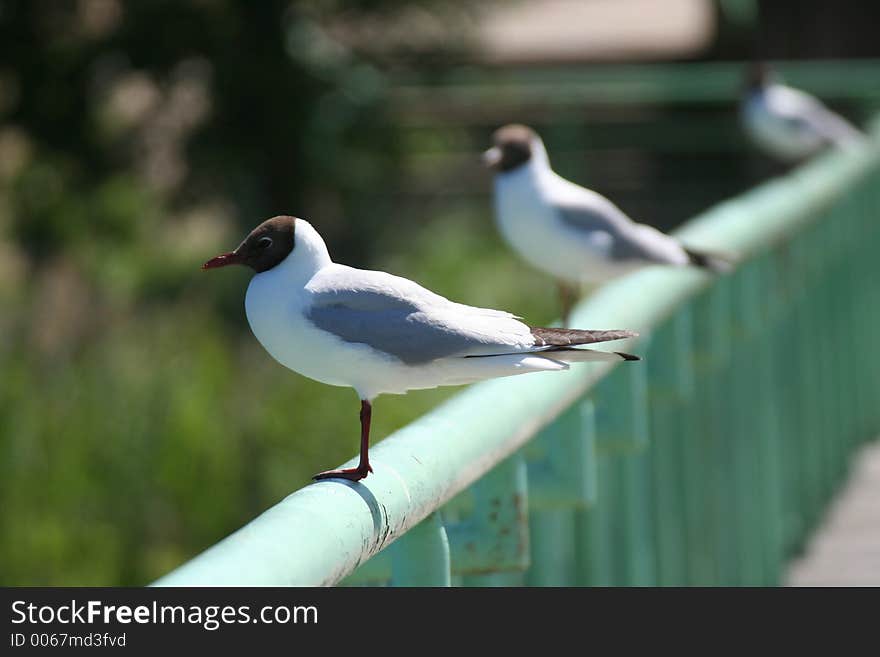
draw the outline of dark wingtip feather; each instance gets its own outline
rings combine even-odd
[[[630,330],[592,330],[557,328],[532,327],[531,332],[539,346],[573,346],[638,337],[638,333]]]
[[[621,352],[613,352],[622,358],[626,361],[642,361],[641,357],[632,354]]]
[[[690,264],[715,273],[725,273],[733,271],[736,259],[731,256],[704,252],[683,247],[690,260]]]

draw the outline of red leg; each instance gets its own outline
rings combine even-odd
[[[371,405],[369,401],[365,400],[361,400],[360,420],[361,424],[361,433],[360,456],[358,467],[353,468],[341,469],[322,472],[313,477],[314,480],[320,480],[332,478],[340,478],[347,479],[351,481],[358,481],[366,477],[368,473],[372,472],[368,457],[371,416]]]

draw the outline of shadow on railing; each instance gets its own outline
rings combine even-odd
[[[676,234],[691,245],[743,255],[736,272],[716,279],[697,271],[651,268],[602,287],[575,310],[574,325],[638,328],[644,362],[618,368],[592,364],[576,365],[568,372],[501,379],[474,385],[377,445],[370,455],[375,473],[362,482],[321,481],[295,492],[238,531],[158,581],[157,585],[327,585],[339,582],[408,585],[689,585],[778,584],[785,559],[799,547],[844,472],[854,447],[880,431],[880,345],[874,336],[880,321],[880,151],[877,138],[862,153],[828,153],[788,175],[720,205],[691,221]]]

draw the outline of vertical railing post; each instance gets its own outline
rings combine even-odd
[[[804,449],[807,413],[808,364],[803,361],[801,354],[808,337],[803,322],[806,271],[804,265],[802,249],[798,248],[798,239],[776,247],[772,252],[775,274],[775,297],[773,301],[778,318],[771,350],[773,376],[772,385],[776,392],[779,427],[779,468],[780,478],[777,484],[780,492],[782,511],[782,554],[790,554],[796,550],[806,526],[807,516],[805,511],[803,482],[805,467]]]
[[[688,508],[690,496],[699,493],[692,489],[693,473],[689,472],[686,452],[692,449],[694,434],[688,430],[693,413],[692,318],[689,307],[685,306],[651,335],[645,361],[649,379],[652,499],[656,550],[656,570],[657,584],[663,586],[684,586],[687,582],[687,563],[690,556],[688,545]]]
[[[641,451],[628,455],[620,460],[620,494],[623,528],[621,551],[627,558],[621,563],[622,569],[620,575],[622,584],[628,586],[651,586],[655,584],[655,560],[652,517],[650,503],[650,451]]]
[[[529,459],[531,565],[526,575],[527,584],[533,586],[554,586],[571,585],[575,579],[575,555],[574,536],[575,512],[596,502],[596,453],[593,401],[584,400],[575,404],[547,427],[525,451]]]
[[[596,503],[588,509],[576,511],[574,515],[575,567],[575,583],[580,586],[611,586],[616,583],[614,570],[615,506],[614,480],[611,460],[608,455],[599,455],[597,460],[598,490]]]
[[[732,539],[734,530],[732,523],[734,512],[731,494],[733,488],[732,473],[729,467],[730,407],[728,403],[730,363],[730,277],[722,277],[702,296],[696,300],[694,308],[694,351],[696,378],[695,410],[698,422],[698,433],[692,446],[694,462],[691,467],[699,469],[698,515],[695,519],[694,530],[699,544],[695,547],[698,554],[693,565],[700,570],[694,574],[695,583],[703,585],[730,585],[736,578],[736,548]]]
[[[860,196],[860,219],[858,227],[859,250],[852,260],[858,268],[859,289],[857,310],[858,322],[863,336],[862,347],[858,352],[862,370],[863,411],[860,427],[861,439],[865,440],[875,432],[880,424],[880,404],[876,404],[876,392],[880,387],[880,340],[876,340],[876,327],[880,325],[880,296],[877,292],[877,281],[880,276],[880,265],[876,256],[880,239],[880,222],[876,221],[880,213],[880,171],[875,171],[867,185],[863,186]]]
[[[551,424],[543,429],[524,449],[528,465],[529,491],[529,509],[534,510],[561,508],[583,508],[595,503],[597,491],[595,423],[595,412],[592,400],[586,399],[573,405]]]
[[[392,569],[391,583],[395,586],[447,587],[451,585],[450,551],[446,532],[438,513],[433,513],[390,546]]]
[[[616,583],[630,585],[644,585],[654,582],[654,566],[652,528],[650,517],[648,456],[649,432],[646,373],[644,368],[621,368],[601,381],[595,390],[597,448],[600,454],[598,503],[588,510],[577,514],[575,526],[577,581],[582,584],[605,585]]]
[[[575,558],[574,533],[574,515],[571,509],[562,509],[544,510],[530,514],[530,527],[531,565],[526,574],[526,585],[531,586],[570,586],[574,580]]]
[[[465,497],[470,504],[465,509],[463,499],[453,500],[459,517],[456,522],[448,523],[448,534],[454,567],[456,572],[465,576],[463,583],[476,586],[486,585],[481,578],[486,574],[501,571],[523,572],[529,563],[528,507],[529,493],[525,461],[520,451],[503,461],[470,488]]]
[[[823,332],[824,318],[821,313],[820,298],[822,285],[820,264],[824,247],[817,226],[809,225],[794,245],[801,251],[805,270],[804,289],[800,297],[798,327],[804,334],[799,357],[804,366],[804,399],[800,410],[804,427],[800,437],[801,456],[804,465],[801,480],[802,509],[806,522],[804,530],[816,521],[821,508],[823,471],[822,452],[826,404],[823,396],[826,383],[823,379],[824,351],[830,347]]]

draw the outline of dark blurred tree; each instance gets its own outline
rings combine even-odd
[[[274,213],[321,214],[322,228],[344,254],[361,260],[370,222],[341,225],[347,201],[387,178],[396,161],[397,143],[384,111],[385,79],[381,61],[333,36],[367,20],[374,25],[405,10],[466,4],[459,1],[407,2],[384,0],[291,2],[287,0],[142,1],[100,0],[0,0],[0,82],[2,122],[19,127],[32,142],[34,157],[13,191],[13,218],[17,238],[37,257],[68,247],[74,238],[124,240],[137,234],[145,204],[152,202],[171,209],[216,196],[231,204],[242,231]],[[97,197],[110,178],[140,200],[129,208],[104,209]],[[424,46],[436,53],[436,43]]]
[[[760,28],[757,38],[757,53],[768,59],[851,58],[880,57],[880,42],[877,37],[876,28],[880,19],[880,4],[861,0],[782,0],[758,0]]]

